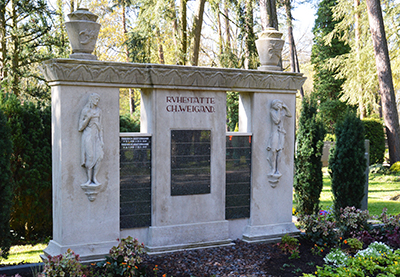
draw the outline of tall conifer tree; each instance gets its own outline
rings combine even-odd
[[[297,145],[295,161],[295,177],[294,182],[295,196],[295,200],[297,204],[297,213],[304,215],[310,215],[319,211],[319,200],[323,185],[322,166],[321,158],[323,147],[323,141],[325,134],[324,126],[317,114],[317,104],[315,99],[305,96],[302,102],[302,108],[299,120],[299,125],[296,136]]]
[[[350,47],[338,38],[333,38],[328,46],[323,39],[331,32],[339,21],[335,20],[333,17],[332,7],[337,4],[337,0],[324,0],[320,2],[317,13],[317,16],[313,30],[314,38],[314,42],[312,49],[311,61],[314,67],[315,74],[313,82],[315,95],[320,102],[320,108],[321,112],[324,116],[324,121],[328,132],[332,134],[334,129],[333,127],[336,121],[343,117],[344,112],[347,108],[346,104],[339,100],[342,95],[342,85],[344,80],[335,78],[337,71],[325,67],[328,59],[350,52]]]
[[[329,159],[329,168],[332,181],[332,191],[334,199],[334,209],[338,212],[342,208],[353,206],[357,208],[361,208],[361,201],[364,195],[364,188],[366,180],[365,170],[366,170],[365,146],[364,141],[365,135],[364,126],[360,119],[353,113],[347,111],[344,121],[340,122],[335,130],[336,138],[337,138],[334,150]]]

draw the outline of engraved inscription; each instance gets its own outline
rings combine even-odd
[[[178,112],[211,113],[215,112],[215,106],[214,108],[215,101],[215,97],[193,97],[171,96],[166,96],[166,101],[167,105],[166,108],[167,112]]]

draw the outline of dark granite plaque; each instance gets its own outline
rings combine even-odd
[[[210,193],[210,168],[211,146],[211,130],[171,130],[171,196],[184,195],[203,194]]]
[[[138,137],[121,137],[120,140],[120,229],[129,228],[146,227],[151,225],[151,137]]]
[[[251,165],[251,136],[227,136],[226,139],[226,206],[225,215],[226,219],[246,218],[250,217],[250,199]]]

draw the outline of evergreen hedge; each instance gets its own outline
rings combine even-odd
[[[11,214],[11,228],[13,232],[14,239],[14,243],[21,242],[28,242],[40,240],[52,235],[52,193],[51,181],[52,173],[51,166],[52,162],[51,153],[51,110],[49,106],[45,106],[39,103],[35,104],[27,101],[23,103],[13,95],[2,95],[3,100],[0,107],[4,112],[11,130],[11,138],[13,146],[12,150],[13,154],[10,159],[12,176],[11,177],[14,184],[13,194],[14,202]]]
[[[334,199],[334,207],[335,211],[339,211],[342,208],[353,206],[357,208],[361,208],[361,201],[364,195],[364,187],[366,179],[365,173],[366,167],[364,136],[364,126],[361,120],[352,112],[347,112],[344,121],[338,123],[335,129],[336,139],[336,144],[330,156],[329,163],[329,168],[332,180],[332,191]]]
[[[13,188],[11,178],[10,163],[10,159],[12,151],[11,134],[9,126],[7,124],[7,119],[4,114],[0,108],[0,257],[7,258],[11,244],[10,223],[10,217],[12,205],[13,193]]]
[[[385,139],[384,128],[382,122],[378,119],[371,118],[367,118],[362,120],[365,130],[365,139],[368,139],[370,142],[370,150],[369,154],[370,164],[381,164],[384,162],[385,144]]]
[[[294,185],[295,193],[294,197],[297,204],[296,213],[303,215],[310,215],[319,212],[319,200],[323,185],[322,166],[321,158],[323,149],[325,132],[324,125],[321,119],[318,118],[317,113],[317,104],[315,99],[304,98],[302,102],[302,107],[296,139],[297,145],[295,160],[295,172]]]

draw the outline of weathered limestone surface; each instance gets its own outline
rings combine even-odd
[[[44,61],[41,72],[52,87],[53,169],[53,200],[54,236],[44,253],[52,255],[62,254],[70,247],[86,261],[96,260],[107,254],[110,247],[116,244],[118,238],[130,235],[145,243],[152,252],[172,251],[192,247],[204,247],[230,244],[230,240],[240,237],[248,241],[275,240],[287,233],[298,232],[291,220],[295,120],[294,116],[285,118],[282,126],[286,133],[284,142],[285,146],[279,156],[279,170],[282,174],[274,188],[267,177],[270,170],[267,147],[273,122],[271,118],[271,102],[280,99],[293,114],[295,110],[295,94],[305,80],[302,74],[266,71],[123,63],[65,59]],[[119,213],[119,88],[142,88],[141,131],[152,135],[152,225],[148,228],[141,228],[120,230]],[[251,218],[225,221],[225,127],[226,91],[240,91],[239,131],[252,135],[252,145]],[[207,194],[171,196],[171,130],[211,130],[211,192]],[[81,165],[81,133],[78,128],[80,114],[92,93],[98,93],[100,100],[97,105],[102,112],[102,125],[104,129],[104,154],[97,178],[103,187],[94,200],[90,201],[80,186],[88,180],[85,169]],[[214,99],[208,112],[178,111],[173,109],[167,97],[201,97]]]
[[[271,91],[280,91],[283,93],[295,93],[298,88],[304,83],[305,79],[301,73],[275,72],[270,71],[248,70],[217,68],[145,64],[121,63],[65,59],[58,59],[44,62],[42,71],[45,76],[47,81],[51,83],[55,82],[59,83],[72,82],[76,84],[95,85],[100,82],[103,86],[120,87],[153,88],[170,88],[177,89],[231,91],[248,92],[266,91],[267,88]]]

